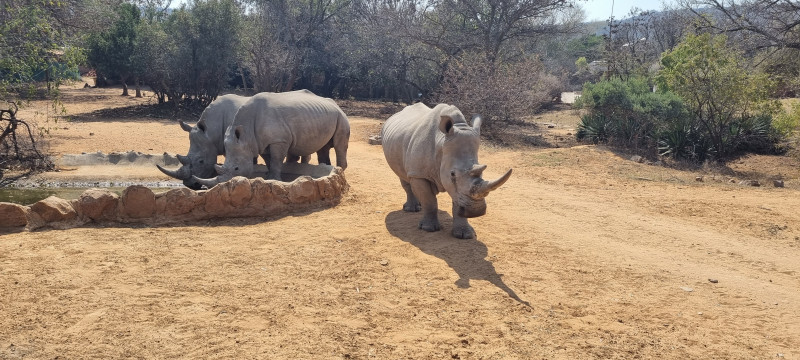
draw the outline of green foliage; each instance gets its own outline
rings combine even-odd
[[[788,111],[784,110],[780,111],[774,118],[772,122],[773,130],[781,137],[788,137],[800,130],[800,102],[795,102]]]
[[[68,36],[51,15],[60,6],[45,0],[35,0],[22,2],[0,2],[0,100],[14,99],[19,96],[28,97],[33,94],[37,82],[46,81],[49,91],[55,92],[63,80],[74,76],[74,70],[82,59],[81,49],[69,46]]]
[[[777,111],[777,103],[768,99],[769,92],[772,84],[766,76],[752,72],[746,65],[741,55],[726,44],[726,36],[688,35],[677,47],[662,56],[662,69],[657,76],[656,80],[661,91],[671,91],[679,95],[685,102],[691,114],[692,122],[689,127],[701,132],[702,141],[708,143],[711,154],[717,158],[725,158],[740,150],[764,150],[769,143],[773,143],[777,140],[768,136],[774,133],[769,130],[772,115]]]
[[[584,85],[583,95],[579,99],[575,106],[589,110],[588,114],[584,116],[576,134],[578,139],[589,139],[595,142],[610,142],[627,147],[640,148],[653,148],[658,139],[659,135],[684,123],[688,114],[680,98],[671,93],[653,93],[646,79],[637,77],[627,81],[615,78],[592,84],[588,83]]]
[[[128,77],[137,69],[133,59],[134,52],[137,39],[137,29],[140,22],[140,11],[134,4],[124,3],[117,8],[117,20],[110,28],[104,31],[91,34],[88,40],[88,63],[97,69],[101,74],[118,78],[125,84]],[[124,87],[125,96],[128,88]]]

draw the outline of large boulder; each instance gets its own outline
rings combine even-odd
[[[77,217],[77,213],[70,202],[61,198],[55,196],[51,196],[42,200],[41,200],[30,206],[31,210],[42,218],[47,223],[53,222],[68,221],[75,219]]]
[[[232,206],[238,208],[242,207],[248,203],[252,196],[252,189],[250,180],[241,176],[237,176],[232,179],[226,184],[229,188],[230,204]]]
[[[185,188],[172,189],[165,193],[157,195],[157,205],[158,213],[162,214],[166,217],[172,217],[190,213],[197,208],[203,205],[204,198],[198,195],[196,191],[183,187]]]
[[[28,222],[26,214],[26,207],[17,204],[4,202],[0,202],[0,228],[14,228],[26,226]]]
[[[156,209],[156,203],[155,196],[151,189],[140,185],[135,185],[127,188],[122,193],[120,205],[120,214],[125,217],[136,219],[148,218],[152,217]]]
[[[104,220],[116,220],[116,209],[119,196],[111,191],[104,189],[93,188],[85,191],[80,197],[77,202],[79,206],[78,213],[83,216],[95,221]]]
[[[315,201],[319,199],[319,195],[318,186],[310,176],[301,176],[292,183],[289,189],[289,199],[291,203],[301,204]]]

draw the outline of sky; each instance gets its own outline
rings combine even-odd
[[[612,2],[613,4],[613,14],[616,19],[624,19],[633,7],[637,7],[643,10],[661,10],[663,0],[589,0],[586,2],[579,2],[583,7],[585,11],[587,21],[596,21],[607,20],[612,14]]]

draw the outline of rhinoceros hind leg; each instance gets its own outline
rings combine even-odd
[[[287,155],[286,159],[286,163],[296,163],[300,162],[307,163],[307,161],[301,161],[305,158],[308,158],[294,155]]]
[[[458,207],[454,202],[453,205],[452,211],[453,217],[453,224],[452,235],[457,238],[462,239],[471,239],[476,238],[476,235],[474,229],[468,222],[467,218],[462,217],[458,215]]]
[[[427,180],[415,178],[411,178],[410,181],[410,185],[414,196],[419,200],[423,214],[423,217],[419,224],[419,228],[426,231],[431,232],[440,230],[441,226],[438,219],[438,205],[436,197],[435,185]]]
[[[331,165],[330,154],[330,150],[332,146],[332,141],[331,141],[327,144],[316,153],[317,155],[318,163],[321,164]]]
[[[403,206],[403,210],[407,212],[418,212],[421,210],[421,206],[419,202],[413,193],[410,183],[405,181],[401,180],[401,184],[407,195],[407,199]]]

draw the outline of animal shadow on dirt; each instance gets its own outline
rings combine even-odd
[[[439,217],[442,224],[442,230],[435,232],[426,232],[417,228],[422,213],[409,213],[399,210],[388,214],[385,219],[386,226],[391,235],[415,246],[425,253],[444,260],[460,277],[455,283],[460,288],[470,288],[470,280],[485,280],[496,286],[505,292],[513,299],[529,307],[529,302],[522,300],[509,286],[504,283],[500,274],[498,274],[492,262],[487,260],[488,252],[487,246],[476,239],[458,239],[451,236],[452,218],[444,211],[439,211]]]

